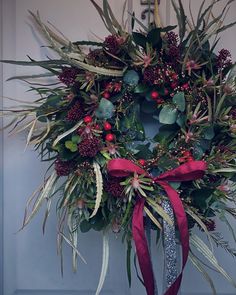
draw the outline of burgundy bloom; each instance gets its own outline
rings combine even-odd
[[[109,35],[109,36],[105,38],[104,44],[106,48],[107,48],[110,53],[115,54],[119,51],[120,45],[119,38],[115,35]]]
[[[219,52],[218,56],[217,57],[217,66],[218,70],[221,70],[227,67],[232,65],[232,61],[231,56],[232,58],[230,51],[226,49],[221,49]]]
[[[176,33],[172,32],[168,32],[166,37],[168,50],[168,58],[174,66],[175,65],[177,64],[179,59],[180,59],[180,52],[179,41],[179,37]]]
[[[58,77],[60,81],[66,85],[66,86],[71,87],[76,82],[76,78],[79,73],[79,69],[71,67],[64,67],[63,69],[62,67],[62,72],[60,73]]]
[[[81,120],[84,116],[84,109],[81,103],[82,102],[77,101],[69,110],[67,114],[67,120],[73,122],[77,122]]]
[[[70,174],[75,166],[75,163],[72,161],[64,161],[59,158],[55,161],[55,169],[58,176],[66,176]]]
[[[120,184],[123,180],[123,178],[115,177],[109,177],[107,181],[106,181],[104,186],[105,190],[106,191],[113,196],[118,198],[120,197],[124,197],[124,186],[123,186]]]
[[[84,157],[89,157],[91,158],[96,156],[98,152],[102,149],[102,144],[101,140],[97,137],[93,136],[94,137],[84,137],[82,141],[78,144],[78,150],[80,155]]]
[[[161,85],[163,82],[164,78],[162,70],[159,66],[155,66],[153,67],[148,67],[144,70],[143,77],[144,82],[151,85],[155,84],[156,85]]]

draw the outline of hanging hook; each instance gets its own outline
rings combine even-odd
[[[141,14],[141,19],[144,20],[146,19],[146,15],[149,11],[148,7],[147,9],[143,10]],[[153,15],[154,13],[154,9],[150,9],[150,11]]]

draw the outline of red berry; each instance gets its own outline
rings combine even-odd
[[[139,159],[138,162],[141,166],[145,166],[146,165],[146,161],[143,159]]]
[[[158,99],[159,95],[160,94],[156,91],[152,91],[151,94],[151,98],[155,100]]]
[[[85,123],[91,123],[93,119],[92,118],[91,116],[85,116],[87,117],[83,117],[85,118],[83,119]]]
[[[105,138],[107,142],[108,141],[110,142],[114,140],[114,135],[110,133],[108,134],[107,134]]]
[[[103,93],[103,97],[106,99],[109,99],[110,97],[110,93],[106,91]]]
[[[104,130],[108,131],[112,129],[112,127],[110,123],[108,122],[104,122],[104,126],[103,124]]]

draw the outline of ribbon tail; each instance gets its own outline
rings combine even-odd
[[[141,198],[137,201],[137,202],[134,209],[132,221],[132,231],[133,237],[135,244],[139,264],[147,294],[148,295],[154,295],[155,293],[155,288],[154,277],[151,260],[147,242],[145,235],[144,227],[143,214],[145,200]]]
[[[180,234],[180,237],[182,249],[182,270],[181,272],[174,282],[165,293],[164,295],[177,295],[180,288],[181,283],[182,279],[183,271],[185,267],[188,258],[189,250],[189,239],[188,224],[184,208],[181,200],[178,193],[167,183],[164,181],[158,181],[158,184],[162,186],[162,187],[166,192],[168,196],[174,212],[175,214]]]
[[[169,200],[163,200],[162,203],[163,210],[168,214],[174,225],[170,225],[167,221],[163,220],[163,237],[164,259],[164,281],[165,283],[164,290],[166,290],[173,284],[176,279],[178,275],[177,266],[177,248],[176,241],[175,228],[175,224],[174,213],[171,204]]]

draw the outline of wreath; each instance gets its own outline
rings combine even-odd
[[[214,17],[211,12],[218,0],[207,6],[203,0],[197,19],[193,21],[187,18],[182,3],[172,2],[178,21],[178,26],[162,26],[158,11],[158,4],[155,0],[154,20],[147,27],[132,14],[132,30],[129,34],[123,25],[119,23],[112,12],[107,0],[103,0],[103,7],[99,7],[94,0],[90,0],[97,10],[110,34],[101,42],[82,41],[72,42],[43,22],[38,13],[29,12],[51,48],[59,55],[58,59],[19,61],[4,60],[4,62],[27,66],[39,66],[46,70],[45,74],[17,77],[11,77],[30,82],[30,89],[36,91],[38,99],[21,109],[5,110],[4,116],[15,116],[10,124],[17,132],[28,130],[27,145],[33,144],[42,161],[49,161],[50,165],[43,184],[28,202],[23,227],[28,224],[45,201],[48,205],[44,221],[45,226],[52,200],[57,201],[59,250],[64,240],[72,247],[73,266],[76,270],[77,257],[83,258],[77,248],[77,236],[79,232],[85,233],[92,229],[103,232],[103,261],[100,279],[96,294],[101,292],[107,270],[109,253],[108,232],[120,233],[127,246],[127,268],[128,280],[131,285],[131,264],[132,248],[136,252],[144,285],[148,295],[155,294],[155,282],[147,238],[151,232],[163,240],[165,264],[166,295],[176,295],[179,289],[184,268],[189,257],[194,266],[205,276],[215,294],[215,287],[199,255],[203,255],[214,268],[236,287],[235,283],[219,264],[211,249],[192,229],[197,226],[205,233],[211,244],[215,244],[234,256],[236,252],[217,230],[215,220],[220,219],[226,223],[230,233],[235,232],[227,217],[236,217],[235,195],[236,165],[235,159],[236,141],[235,74],[230,52],[226,48],[216,52],[219,34],[235,24],[224,25],[223,20],[232,1],[228,1],[220,14]],[[153,138],[145,134],[144,121],[152,120]],[[176,249],[179,243],[182,253],[182,266],[178,274]],[[39,84],[31,79],[56,78],[56,84]],[[136,23],[141,30],[134,30]]]

